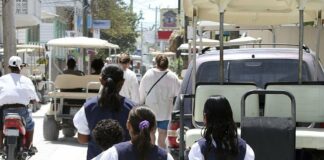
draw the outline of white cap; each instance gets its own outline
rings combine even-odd
[[[16,56],[11,56],[9,60],[9,66],[14,67],[19,67],[17,68],[21,69],[22,61],[22,59],[20,57]]]

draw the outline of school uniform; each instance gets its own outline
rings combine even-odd
[[[92,159],[93,160],[138,160],[137,158],[139,154],[135,146],[129,141],[128,142],[124,142],[117,144],[105,151],[100,155]],[[148,160],[173,160],[173,157],[163,149],[155,145],[154,146],[154,147],[150,149],[149,149],[147,157]]]
[[[211,150],[207,150],[208,147],[205,138],[203,138],[199,140],[194,144],[193,145],[189,153],[189,160],[215,160],[216,150],[217,148],[216,143],[213,139],[212,142],[212,148]],[[237,157],[237,160],[254,160],[255,157],[252,149],[243,139],[239,138],[238,137],[238,141],[239,153]],[[204,155],[205,152],[205,157]]]
[[[122,100],[122,107],[121,107],[119,112],[112,111],[107,107],[100,107],[98,104],[98,97],[94,97],[88,100],[87,100],[83,107],[78,111],[73,120],[74,124],[78,131],[78,133],[85,135],[89,135],[88,149],[87,154],[87,160],[91,159],[101,153],[102,151],[98,145],[97,145],[92,137],[92,132],[91,132],[99,121],[105,119],[112,119],[117,120],[122,127],[123,129],[123,133],[124,141],[130,140],[129,132],[128,131],[126,127],[126,124],[130,110],[133,108],[134,104],[128,99],[123,97],[121,100]]]

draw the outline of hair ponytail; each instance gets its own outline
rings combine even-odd
[[[139,126],[139,134],[135,136],[133,142],[137,149],[140,153],[139,154],[139,159],[142,160],[146,160],[146,156],[149,150],[152,146],[151,142],[150,133],[149,125],[145,127],[141,127],[141,123],[149,122],[145,120],[141,122]]]
[[[109,65],[105,67],[104,67],[101,72],[101,77],[104,82],[105,82],[103,85],[103,89],[99,99],[99,105],[103,107],[108,107],[115,111],[119,111],[119,110],[121,107],[121,98],[119,94],[119,92],[122,86],[123,82],[123,72],[119,66],[115,65]]]
[[[159,69],[165,70],[167,69],[169,64],[168,59],[165,55],[161,54],[158,54],[155,59],[157,66]]]
[[[150,150],[153,146],[153,144],[151,144],[151,140],[150,133],[154,130],[155,130],[156,125],[156,121],[155,116],[151,110],[145,107],[139,107],[132,109],[130,113],[129,114],[129,122],[132,126],[133,132],[132,142],[139,153],[139,157],[137,157],[141,160],[148,160],[147,156],[148,156]]]
[[[216,155],[218,159],[234,159],[239,155],[238,142],[237,128],[233,118],[233,116],[230,104],[225,97],[221,96],[214,96],[209,98],[208,98],[205,104],[204,109],[204,113],[206,117],[206,126],[204,130],[204,134],[203,136],[206,140],[208,148],[207,150],[211,149],[213,139],[216,143]],[[204,155],[205,157],[205,152]]]

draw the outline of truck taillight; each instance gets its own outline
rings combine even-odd
[[[167,132],[168,146],[170,148],[179,148],[179,143],[177,142],[178,134],[177,130],[179,129],[180,125],[179,121],[171,121],[170,126],[169,124],[169,128]]]
[[[324,128],[324,123],[320,123],[319,126],[320,128]]]

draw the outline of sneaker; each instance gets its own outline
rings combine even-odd
[[[0,148],[0,155],[5,155],[5,151],[3,146],[1,147]]]
[[[31,146],[28,151],[28,153],[30,156],[35,155],[35,153],[39,152],[38,151],[36,147],[35,146]]]

